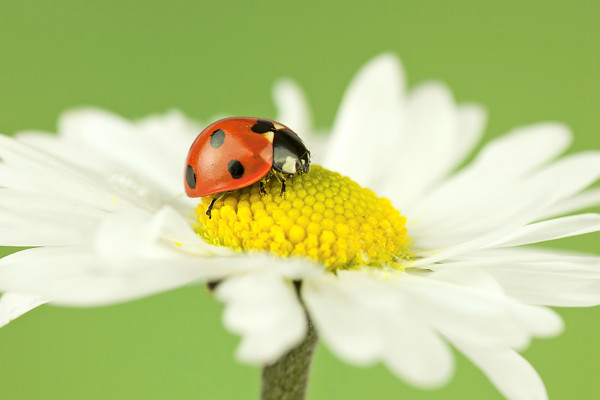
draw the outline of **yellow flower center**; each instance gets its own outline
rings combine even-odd
[[[260,193],[258,184],[230,192],[215,202],[210,219],[205,214],[213,196],[204,197],[196,210],[197,223],[195,228],[199,235],[215,245],[225,246],[241,251],[267,251],[283,256],[305,256],[320,262],[331,270],[354,268],[361,265],[380,267],[385,265],[402,268],[400,261],[407,258],[410,243],[405,226],[406,218],[392,206],[388,199],[378,197],[371,191],[360,186],[348,178],[314,164],[307,174],[294,176],[286,181],[287,187],[284,196],[280,196],[281,184],[275,179],[271,179],[265,186],[267,194]]]

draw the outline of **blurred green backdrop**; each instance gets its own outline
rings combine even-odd
[[[271,87],[276,78],[291,77],[301,84],[308,94],[318,126],[329,126],[348,80],[364,62],[382,51],[394,51],[402,57],[411,85],[433,77],[449,83],[459,101],[481,101],[491,112],[486,141],[517,125],[546,120],[563,120],[577,132],[572,151],[600,147],[600,3],[593,1],[527,1],[480,2],[457,0],[449,2],[415,0],[405,1],[332,2],[314,1],[195,1],[145,2],[125,0],[81,1],[60,0],[50,1],[4,1],[0,13],[0,131],[7,133],[30,128],[53,130],[59,112],[83,104],[104,107],[133,118],[175,107],[200,120],[218,113],[272,116]],[[238,364],[232,356],[238,339],[224,330],[220,322],[221,307],[200,287],[190,287],[123,305],[93,309],[39,308],[0,330],[0,394],[5,399],[255,399],[259,389],[259,369]],[[320,345],[314,367],[309,399],[493,399],[501,397],[477,369],[458,355],[457,374],[450,384],[435,391],[419,391],[403,384],[380,366],[364,369],[343,364]],[[568,330],[557,339],[535,341],[525,355],[541,373],[552,399],[600,399],[600,344],[598,338],[600,308],[560,310]],[[599,234],[561,242],[554,245],[599,253]]]

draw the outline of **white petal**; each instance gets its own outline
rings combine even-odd
[[[423,387],[432,387],[440,385],[448,380],[453,370],[453,360],[448,348],[428,324],[424,324],[418,313],[413,307],[412,297],[408,296],[403,292],[401,282],[392,282],[374,278],[359,272],[342,271],[336,276],[326,276],[304,281],[302,293],[318,331],[322,338],[339,357],[352,363],[362,365],[380,361],[387,365],[394,373],[416,385]]]
[[[82,244],[85,240],[85,233],[93,230],[98,225],[99,220],[106,215],[97,209],[46,194],[37,194],[15,190],[0,189],[0,218],[2,222],[0,229],[0,242],[4,245],[20,246],[65,245]]]
[[[522,305],[506,296],[491,276],[481,271],[460,269],[456,270],[447,269],[440,273],[434,273],[427,277],[410,277],[406,290],[414,293],[414,307],[419,308],[419,315],[447,337],[461,337],[472,343],[484,346],[500,345],[516,348],[523,348],[527,346],[532,335],[554,336],[562,331],[562,322],[557,315],[543,308]]]
[[[258,364],[268,364],[274,362],[286,352],[302,341],[307,331],[307,323],[304,312],[297,297],[293,283],[284,281],[283,277],[267,272],[243,275],[225,280],[216,288],[216,294],[219,299],[225,302],[226,306],[223,318],[225,326],[230,330],[242,335],[242,341],[237,350],[237,355],[241,361]]]
[[[487,113],[479,104],[466,104],[460,106],[458,110],[458,126],[457,139],[454,145],[453,158],[453,166],[455,166],[463,161],[472,151],[482,137],[487,119]]]
[[[217,280],[232,273],[232,265],[237,261],[224,258],[210,258],[201,260],[197,257],[184,258],[175,256],[171,258],[134,258],[113,260],[101,258],[90,249],[78,247],[47,247],[25,250],[6,256],[0,260],[0,291],[18,291],[28,293],[36,293],[52,299],[53,303],[75,306],[92,306],[122,302],[164,291],[195,282],[210,280]]]
[[[509,295],[525,303],[531,304],[570,307],[592,306],[600,304],[600,262],[596,266],[595,272],[590,272],[587,267],[555,262],[539,263],[489,266],[485,267],[502,285]]]
[[[483,233],[473,239],[460,241],[456,244],[452,244],[436,248],[435,246],[427,247],[429,245],[425,239],[419,237],[415,239],[415,249],[413,261],[410,262],[410,267],[419,268],[435,269],[437,263],[447,260],[456,258],[485,248],[505,237],[513,233],[521,227],[525,221],[517,219],[513,221],[508,220],[503,228],[495,231]],[[439,244],[435,240],[435,235],[432,242]],[[409,236],[413,237],[414,233]]]
[[[431,321],[438,324],[443,318],[445,306],[454,303],[458,310],[462,309],[463,317],[459,319],[453,314],[448,315],[448,319],[453,319],[458,329],[450,329],[449,324],[438,325],[445,337],[485,373],[492,382],[507,398],[517,400],[539,400],[547,398],[543,383],[533,368],[519,355],[507,345],[505,338],[506,328],[512,325],[521,329],[523,333],[530,335],[547,336],[558,334],[562,329],[562,322],[555,312],[539,307],[524,306],[505,297],[495,283],[485,274],[475,270],[458,270],[448,269],[446,274],[432,274],[433,279],[423,280],[422,284],[424,288],[429,285],[429,293],[434,296],[448,294],[447,298],[440,297],[438,307],[433,309],[443,315]],[[490,330],[487,344],[465,329],[464,319],[470,314],[470,318],[476,318],[481,328]],[[435,285],[434,280],[464,285],[462,289],[449,285]],[[467,311],[480,309],[485,313],[479,316],[475,313],[463,314]],[[456,302],[461,298],[468,301],[460,305]],[[481,316],[497,316],[491,319],[482,319]],[[474,295],[479,296],[480,300],[468,299]],[[498,313],[502,308],[504,308],[504,313]]]
[[[460,227],[466,223],[474,223],[486,216],[494,216],[500,211],[504,212],[501,221],[521,213],[525,205],[532,208],[540,196],[539,190],[533,191],[526,184],[521,189],[516,185],[532,171],[553,158],[565,149],[569,142],[570,136],[569,132],[564,126],[556,124],[542,124],[517,130],[488,144],[473,163],[445,182],[422,202],[411,210],[411,216],[419,221],[416,229],[435,234],[434,230],[443,227]],[[495,226],[479,223],[476,233],[488,232]],[[499,220],[493,219],[493,223],[497,225]]]
[[[536,216],[536,220],[542,215],[547,215],[547,208],[552,207],[555,203],[570,198],[586,188],[594,182],[600,177],[600,152],[596,151],[589,151],[574,154],[563,158],[555,162],[532,176],[524,182],[524,187],[530,187],[532,191],[544,196],[540,202]]]
[[[428,215],[414,215],[418,223],[410,223],[411,237],[422,247],[428,248],[445,247],[487,234],[492,231],[505,228],[507,223],[511,224],[520,220],[524,225],[538,219],[548,207],[582,190],[596,180],[600,174],[600,153],[588,152],[566,157],[546,167],[518,182],[508,183],[504,187],[500,182],[496,182],[485,177],[479,177],[482,181],[473,187],[454,188],[459,192],[446,193],[445,204],[438,204],[440,209],[430,209]]]
[[[473,168],[477,168],[480,176],[495,176],[503,178],[522,176],[556,157],[566,149],[571,141],[571,132],[565,125],[557,123],[542,123],[516,129],[509,133],[489,143],[479,154],[473,164]]]
[[[454,345],[485,373],[498,390],[508,399],[513,400],[543,400],[547,399],[547,394],[543,382],[532,366],[521,356],[513,350],[505,348],[479,348],[471,346],[465,341],[453,341]]]
[[[437,264],[436,268],[455,270],[466,268],[470,269],[475,268],[483,269],[493,276],[507,294],[521,302],[528,304],[556,306],[590,306],[600,304],[600,256],[585,256],[558,252],[545,249],[519,249],[509,248],[485,250],[462,256],[460,260]]]
[[[16,292],[6,292],[0,298],[0,328],[18,317],[35,308],[48,302],[48,300],[40,296],[34,296]]]
[[[32,186],[22,178],[19,173],[14,173],[14,168],[12,168],[4,162],[0,162],[0,182],[0,187],[8,188],[23,189],[28,189]],[[0,161],[2,156],[0,151]]]
[[[186,218],[170,206],[163,206],[155,215],[150,229],[155,232],[163,240],[180,248],[180,250],[188,254],[205,257],[212,256],[231,256],[237,253],[226,247],[210,245],[204,240],[199,237],[190,224],[190,220]]]
[[[570,213],[592,207],[600,206],[600,189],[590,189],[586,191],[559,202],[548,208],[544,213],[539,216],[540,219],[548,218]]]
[[[600,261],[600,256],[590,255],[562,250],[544,248],[526,247],[520,248],[508,248],[486,249],[466,254],[459,258],[459,262],[464,261],[485,262],[485,265],[490,264],[508,264],[518,262],[557,262],[576,263],[591,266],[598,265]],[[454,263],[449,265],[455,266]]]
[[[405,319],[395,315],[388,319],[389,326],[387,331],[389,335],[387,348],[383,355],[383,362],[396,375],[417,386],[425,388],[432,388],[437,387],[445,383],[450,379],[454,369],[454,359],[448,346],[431,327],[423,323],[417,318]]]
[[[61,135],[68,138],[72,138],[76,141],[89,141],[99,144],[102,142],[109,144],[116,136],[130,136],[132,131],[135,129],[132,122],[113,113],[97,108],[88,107],[69,110],[61,115],[59,121],[59,131]],[[102,135],[106,135],[103,139]]]
[[[92,245],[96,254],[100,257],[120,265],[122,261],[127,263],[131,258],[154,257],[166,257],[170,256],[168,249],[160,246],[159,241],[161,237],[160,225],[153,223],[152,215],[145,212],[134,209],[126,212],[116,213],[109,216],[102,222],[96,231],[92,233],[94,236]]]
[[[324,161],[325,167],[349,176],[363,186],[372,187],[376,180],[380,179],[379,167],[382,160],[388,160],[387,155],[400,139],[401,119],[400,107],[404,82],[399,61],[389,53],[376,58],[361,69],[348,88],[334,124],[327,154]]]
[[[185,158],[191,144],[195,138],[201,131],[204,125],[191,120],[178,110],[172,110],[164,114],[152,115],[139,120],[134,124],[139,131],[141,136],[154,143],[157,147],[161,148],[166,161],[173,165],[180,165],[181,160]]]
[[[132,172],[142,180],[152,183],[163,191],[174,196],[183,192],[182,181],[173,178],[183,176],[183,169],[182,164],[185,159],[185,152],[176,155],[177,159],[168,156],[173,153],[165,152],[165,147],[155,140],[151,140],[136,128],[134,124],[118,116],[99,109],[78,109],[63,114],[59,122],[59,130],[65,139],[81,146],[91,148],[103,154],[110,160],[117,163]],[[186,148],[178,146],[179,152]]]
[[[274,96],[278,111],[276,120],[286,125],[296,132],[300,134],[303,138],[312,132],[312,125],[311,114],[304,94],[299,86],[293,81],[285,79],[277,82],[274,88]]]
[[[133,209],[128,212],[123,212],[110,215],[102,221],[97,229],[82,234],[88,242],[75,246],[45,247],[26,250],[7,256],[0,260],[0,290],[14,290],[45,295],[53,299],[55,303],[82,305],[102,304],[123,301],[178,287],[193,282],[226,276],[239,268],[235,258],[211,257],[207,246],[203,257],[189,256],[179,251],[177,247],[165,241],[162,236],[165,228],[162,213],[155,217],[143,211]]]
[[[379,155],[379,163],[386,168],[377,168],[387,182],[383,194],[394,199],[396,204],[404,209],[409,208],[411,203],[420,197],[422,192],[441,177],[445,176],[454,165],[454,149],[458,140],[458,111],[449,89],[441,83],[432,82],[418,86],[408,98],[406,106],[406,118],[404,139],[400,145],[396,147],[391,143],[386,143],[387,152]]]
[[[525,226],[520,229],[513,234],[492,245],[494,247],[509,247],[541,242],[551,240],[594,232],[600,230],[600,214],[580,214],[582,215],[569,216],[536,223]]]
[[[51,155],[0,134],[0,155],[7,165],[5,170],[7,174],[17,177],[21,187],[29,189],[30,191],[48,193],[67,198],[82,204],[88,205],[102,210],[113,211],[132,206],[133,205],[117,195],[109,189],[103,179],[91,171],[87,171],[82,168],[63,161]],[[5,185],[4,181],[0,184]]]
[[[31,229],[25,228],[0,227],[0,243],[4,246],[26,247],[33,246],[64,245],[64,244],[71,245],[79,243],[81,240],[81,233],[75,231],[67,233],[66,231],[57,232],[52,229],[48,229],[42,226],[40,230],[32,231]]]
[[[549,308],[533,306],[529,306],[515,302],[515,305],[511,309],[518,322],[532,335],[536,337],[545,337],[547,338],[556,336],[560,334],[564,331],[564,323],[561,317],[553,310]]]
[[[431,83],[421,87],[411,98],[412,108],[419,106],[421,110],[407,110],[408,121],[403,143],[397,148],[391,148],[396,154],[389,156],[388,163],[385,163],[387,184],[378,190],[378,194],[392,199],[395,205],[408,215],[413,214],[414,203],[420,203],[438,182],[449,174],[471,151],[481,137],[486,120],[486,113],[481,107],[475,104],[456,106],[449,90],[442,84]]]
[[[58,159],[88,171],[93,171],[94,173],[102,175],[104,171],[109,171],[115,168],[115,161],[99,153],[97,149],[81,145],[80,143],[67,140],[63,137],[52,133],[33,131],[22,131],[16,133],[14,137],[21,143],[31,146],[44,153],[50,154]]]
[[[385,342],[384,333],[380,328],[380,316],[372,312],[370,304],[381,304],[380,314],[384,312],[383,308],[394,308],[395,296],[388,292],[379,292],[377,296],[370,297],[370,293],[376,293],[377,286],[373,287],[373,283],[366,278],[364,283],[358,282],[360,278],[344,273],[344,278],[326,276],[321,279],[310,280],[303,282],[302,297],[308,307],[319,334],[339,357],[351,363],[363,365],[376,361],[385,350]]]

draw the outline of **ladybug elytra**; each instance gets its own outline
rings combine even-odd
[[[310,167],[310,153],[298,135],[286,126],[275,121],[260,118],[232,117],[216,121],[203,130],[194,141],[188,153],[185,174],[185,189],[188,197],[202,197],[215,194],[206,212],[210,219],[212,207],[217,200],[228,192],[249,186],[259,181],[260,192],[266,194],[263,184],[273,176],[281,182],[281,196],[286,191],[285,179],[308,171]]]

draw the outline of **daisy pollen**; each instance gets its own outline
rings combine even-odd
[[[371,190],[363,188],[348,178],[314,164],[307,174],[295,176],[287,181],[287,189],[283,196],[279,196],[280,186],[278,180],[272,180],[266,185],[267,195],[260,194],[258,184],[232,192],[216,202],[212,211],[212,218],[208,218],[206,211],[213,196],[204,196],[196,211],[196,231],[211,243],[243,251],[267,251],[283,256],[305,256],[321,262],[330,270],[351,269],[366,265],[375,267],[388,266],[403,269],[401,260],[408,258],[410,243],[405,226],[406,218],[394,208],[388,199],[377,197]]]

